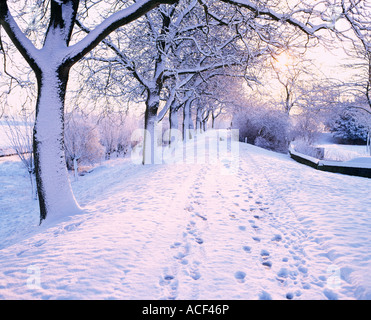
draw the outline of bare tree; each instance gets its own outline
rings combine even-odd
[[[174,0],[140,0],[122,8],[116,6],[116,10],[97,25],[85,36],[71,41],[80,4],[87,4],[88,2],[76,0],[62,0],[38,1],[34,8],[39,9],[46,24],[45,35],[41,41],[28,36],[28,31],[14,18],[6,0],[0,0],[0,23],[17,49],[35,73],[38,90],[33,141],[36,177],[40,208],[40,222],[49,215],[55,216],[73,213],[81,210],[74,197],[70,184],[65,163],[64,146],[64,117],[65,99],[70,69],[112,32],[122,26],[134,21],[161,3],[172,3]],[[211,25],[203,29],[193,24],[192,32],[203,32],[206,37],[213,35],[215,41],[211,47],[207,44],[200,46],[194,37],[187,38],[197,50],[196,61],[199,67],[194,72],[201,73],[205,67],[204,58],[207,57],[207,67],[215,64],[215,53],[220,52],[219,57],[228,57],[235,58],[239,56],[228,54],[228,50],[233,50],[238,45],[245,46],[249,58],[269,52],[270,48],[284,42],[289,32],[283,32],[280,26],[287,25],[311,38],[317,31],[330,28],[327,22],[315,26],[311,21],[312,17],[319,18],[312,5],[298,10],[298,6],[281,8],[279,2],[232,0],[221,0],[233,6],[222,6],[220,1],[200,2],[206,14],[206,20],[210,20],[211,16],[224,27],[225,32],[216,30],[214,34],[209,32]],[[173,42],[168,42],[166,38],[178,35],[169,33],[171,23],[177,24],[177,13],[174,6],[162,8],[160,12],[160,28],[155,24],[150,15],[146,16],[149,29],[156,41],[154,62],[153,67],[149,69],[150,80],[143,78],[146,83],[146,101],[145,124],[148,131],[153,132],[157,118],[162,88],[167,79],[172,78],[174,74],[165,72],[165,55],[171,50]],[[256,33],[256,35],[248,46],[243,35]],[[177,70],[176,75],[189,74],[189,68],[182,71]],[[153,148],[154,142],[145,143],[145,150]],[[242,28],[232,29],[240,19],[246,24],[238,24]],[[249,54],[249,50],[258,47],[258,53]],[[101,6],[102,1],[94,2],[94,6]],[[222,59],[221,66],[231,63]],[[124,62],[134,66],[133,60]],[[260,43],[267,44],[260,50]],[[232,30],[235,36],[229,38]],[[46,7],[50,12],[45,15]],[[31,23],[32,28],[39,28]],[[240,40],[236,43],[231,40]],[[197,22],[197,16],[193,15]]]
[[[37,191],[35,181],[35,172],[34,159],[32,147],[32,136],[34,119],[33,114],[29,112],[24,108],[15,116],[8,116],[5,121],[8,129],[6,133],[11,146],[16,153],[19,158],[26,169],[28,173],[31,185],[31,194],[33,199],[37,199]]]
[[[130,33],[120,28],[114,38],[102,42],[113,51],[114,57],[100,56],[100,54],[89,59],[100,62],[107,62],[106,73],[109,77],[108,81],[115,81],[116,78],[121,79],[125,73],[131,75],[142,89],[138,91],[144,96],[146,106],[145,117],[145,128],[148,135],[145,135],[143,163],[153,163],[154,159],[155,129],[156,123],[164,118],[165,114],[170,111],[169,118],[173,120],[171,126],[176,126],[177,113],[189,98],[189,94],[193,90],[189,87],[195,84],[195,78],[202,76],[204,82],[208,72],[219,68],[224,69],[231,65],[241,64],[251,55],[242,49],[243,45],[236,43],[242,36],[241,32],[236,33],[227,20],[222,22],[216,20],[210,21],[203,9],[196,0],[186,0],[169,7],[162,6],[145,16],[143,20],[137,22],[135,31]],[[166,100],[164,107],[160,111],[160,102]],[[81,24],[81,29],[88,33],[90,31]],[[180,97],[185,91],[187,99]],[[136,47],[136,52],[130,49]]]
[[[359,71],[358,75],[355,80],[349,84],[355,92],[355,96],[363,96],[365,101],[367,112],[371,112],[371,3],[369,0],[363,1],[359,1],[341,0],[342,15],[349,25],[352,33],[349,37],[346,32],[340,36],[345,37],[353,43],[353,51],[347,53],[361,61],[359,62],[361,63],[348,65],[349,67],[358,69]]]
[[[104,155],[104,148],[100,142],[100,137],[98,129],[91,119],[84,117],[76,112],[72,112],[66,115],[65,128],[65,149],[67,168],[74,171],[74,175],[76,180],[78,179],[78,172],[80,164],[89,164],[91,165],[102,160]]]
[[[36,107],[36,115],[33,139],[35,162],[36,177],[40,208],[40,222],[49,215],[53,216],[70,214],[81,210],[78,205],[72,192],[65,163],[63,131],[64,125],[64,101],[67,87],[69,72],[72,66],[102,41],[106,36],[119,27],[135,20],[162,2],[171,2],[171,0],[144,0],[138,1],[126,8],[120,10],[105,19],[86,36],[76,43],[70,45],[72,33],[80,3],[78,0],[51,0],[49,8],[50,16],[44,39],[39,49],[27,36],[27,32],[22,29],[22,25],[16,22],[8,6],[8,1],[2,0],[0,4],[0,23],[13,43],[32,69],[36,76],[38,87],[38,97]]]

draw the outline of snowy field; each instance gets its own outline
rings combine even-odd
[[[287,156],[240,143],[238,152],[233,158],[239,166],[233,170],[227,158],[213,162],[207,160],[198,164],[166,164],[147,166],[134,164],[128,159],[118,159],[105,162],[72,184],[77,200],[85,210],[83,214],[72,216],[60,221],[47,220],[39,228],[38,223],[37,202],[31,199],[28,176],[16,158],[0,160],[0,299],[264,299],[371,299],[371,179],[317,171],[294,161]]]
[[[315,146],[324,148],[324,155],[325,159],[329,160],[338,161],[348,161],[360,157],[369,157],[370,153],[366,145],[349,145],[339,144],[335,143],[330,133],[323,133]]]

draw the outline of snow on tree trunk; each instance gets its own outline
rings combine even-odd
[[[73,160],[74,172],[74,176],[75,180],[78,180],[78,164],[76,156]]]
[[[189,110],[189,105],[188,101],[187,101],[184,106],[183,111],[183,140],[186,141],[190,138],[188,134],[187,135],[189,128],[189,115],[188,108]]]
[[[34,148],[36,180],[40,207],[40,223],[48,215],[55,217],[77,213],[81,210],[78,205],[73,194],[67,171],[64,146],[64,99],[67,81],[68,76],[61,76],[59,70],[43,70],[41,78],[39,82],[39,95],[36,110],[36,116],[34,130]]]
[[[201,108],[197,108],[196,119],[196,132],[198,133],[202,133],[202,110]]]
[[[207,128],[207,120],[208,119],[202,121],[202,131],[205,132],[206,132]]]
[[[183,140],[186,141],[192,139],[192,131],[194,130],[194,126],[192,120],[191,101],[190,102],[189,100],[185,102],[183,110]]]
[[[154,164],[156,160],[157,144],[157,134],[156,130],[157,118],[157,113],[160,99],[158,94],[153,90],[148,90],[148,96],[146,101],[145,122],[144,142],[143,147],[143,164]]]
[[[174,105],[170,107],[169,122],[170,126],[169,135],[169,140],[170,144],[174,143],[176,139],[178,128],[179,130],[178,123],[178,108]]]

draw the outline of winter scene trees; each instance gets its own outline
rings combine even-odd
[[[371,1],[335,0],[312,1],[180,0],[97,1],[85,0],[0,0],[0,226],[1,274],[0,297],[6,299],[371,299],[371,285],[367,272],[371,266],[369,251],[371,224],[371,103],[370,95],[371,77]]]

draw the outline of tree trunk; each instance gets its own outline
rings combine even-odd
[[[196,132],[202,133],[202,109],[200,108],[197,109],[196,118]]]
[[[68,71],[62,76],[61,68],[57,70],[43,70],[38,80],[38,96],[36,110],[36,116],[34,130],[33,143],[35,167],[36,180],[40,210],[40,224],[46,217],[53,218],[76,213],[81,210],[76,201],[72,191],[67,169],[66,164],[64,144],[64,101],[68,76]]]
[[[213,130],[215,127],[215,119],[214,112],[212,112],[211,116],[212,114],[212,123],[211,124]]]
[[[170,130],[169,131],[169,143],[171,144],[175,142],[175,141],[178,136],[177,132],[179,128],[178,117],[178,109],[176,105],[172,105],[170,108],[169,119]]]
[[[157,142],[156,129],[158,106],[159,108],[159,96],[155,91],[148,90],[148,94],[146,102],[145,119],[145,126],[143,150],[143,164],[153,164],[156,162]]]
[[[194,124],[192,118],[192,110],[190,106],[189,109],[189,127],[190,137],[191,139],[194,132],[194,128],[195,130]]]
[[[191,104],[191,100],[189,100],[185,102],[183,109],[183,140],[186,141],[192,139],[193,134],[194,126],[192,119],[192,113]]]
[[[74,172],[74,176],[76,182],[78,179],[78,164],[77,159],[78,158],[74,157],[73,162]]]
[[[207,120],[203,120],[202,123],[202,128],[203,132],[206,132],[207,128]]]
[[[183,108],[183,140],[186,141],[190,139],[189,127],[190,123],[190,114],[189,109],[190,111],[190,105],[189,101],[186,101]]]

